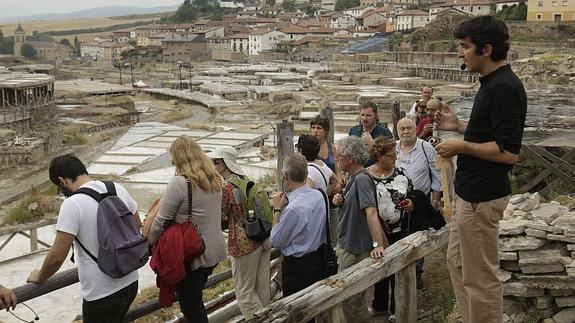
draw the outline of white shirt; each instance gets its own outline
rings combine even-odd
[[[82,245],[86,248],[97,258],[99,246],[97,228],[97,214],[98,202],[88,195],[82,194],[77,194],[65,199],[60,209],[58,220],[56,226],[56,230],[74,235],[81,241]],[[87,301],[92,301],[100,299],[110,295],[128,286],[138,279],[138,272],[137,270],[121,278],[113,278],[107,275],[100,270],[96,262],[74,241],[75,247],[75,261],[78,267],[79,281],[80,281],[83,298]],[[137,212],[137,204],[123,186],[115,184],[118,197],[125,203],[129,210],[133,213]],[[106,192],[105,184],[100,181],[91,181],[81,186],[93,189],[101,193]]]
[[[440,173],[435,164],[436,152],[432,145],[427,142],[417,138],[416,142],[410,152],[404,154],[401,148],[400,141],[397,141],[396,149],[397,153],[396,166],[405,169],[409,178],[412,180],[415,190],[419,190],[426,194],[430,193],[430,188],[434,191],[441,191]],[[430,170],[432,175],[430,180]]]
[[[327,187],[329,183],[330,178],[333,174],[333,172],[325,163],[321,162],[322,166],[312,162],[308,162],[308,178],[310,178],[314,184],[314,188],[319,188],[323,190],[327,193]]]

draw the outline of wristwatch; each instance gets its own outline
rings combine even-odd
[[[374,249],[380,246],[381,245],[377,242],[373,242],[372,246]]]
[[[280,213],[283,211],[280,209],[273,209],[273,213],[279,212]]]

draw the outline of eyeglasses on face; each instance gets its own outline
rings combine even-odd
[[[212,159],[212,161],[215,166],[220,165],[223,161],[223,159]]]
[[[383,155],[391,158],[396,158],[397,156],[397,152],[393,152],[391,153],[385,154]]]

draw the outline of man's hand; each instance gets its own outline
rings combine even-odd
[[[464,141],[457,139],[450,138],[445,140],[444,140],[436,146],[435,147],[436,150],[439,155],[443,157],[451,157],[463,152],[464,147],[465,143]]]
[[[436,210],[439,210],[440,209],[440,205],[439,200],[432,200],[431,203],[432,207]]]
[[[343,203],[344,199],[341,193],[338,193],[333,196],[332,203],[337,206],[341,206]]]
[[[438,129],[442,130],[451,131],[458,131],[460,124],[457,116],[451,108],[447,107],[442,111],[437,111],[435,116],[435,120],[437,124]]]
[[[16,296],[12,290],[7,288],[0,285],[0,310],[6,308],[7,312],[9,308],[15,309],[17,303],[17,299]]]
[[[383,246],[379,246],[375,248],[370,252],[370,257],[373,259],[377,259],[383,257],[384,251],[385,250]]]
[[[363,132],[361,136],[361,140],[366,144],[369,146],[373,144],[374,140],[370,133],[368,132]]]
[[[285,197],[285,193],[281,192],[275,192],[272,196],[272,205],[273,209],[281,209],[282,207],[285,203],[286,202]]]
[[[44,282],[40,280],[39,275],[40,271],[37,269],[36,269],[32,271],[27,279],[27,283],[33,283],[38,284]]]
[[[424,126],[423,131],[424,134],[431,134],[433,131],[433,124],[428,124]]]

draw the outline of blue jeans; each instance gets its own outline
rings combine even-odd
[[[202,297],[202,291],[206,283],[209,276],[212,272],[215,266],[203,268],[199,268],[191,271],[189,263],[186,266],[186,277],[176,285],[176,292],[181,310],[187,322],[200,323],[208,323],[208,320]]]
[[[82,309],[83,323],[123,323],[129,308],[136,296],[138,289],[138,280],[128,286],[110,295],[100,299],[92,301],[83,300]]]

